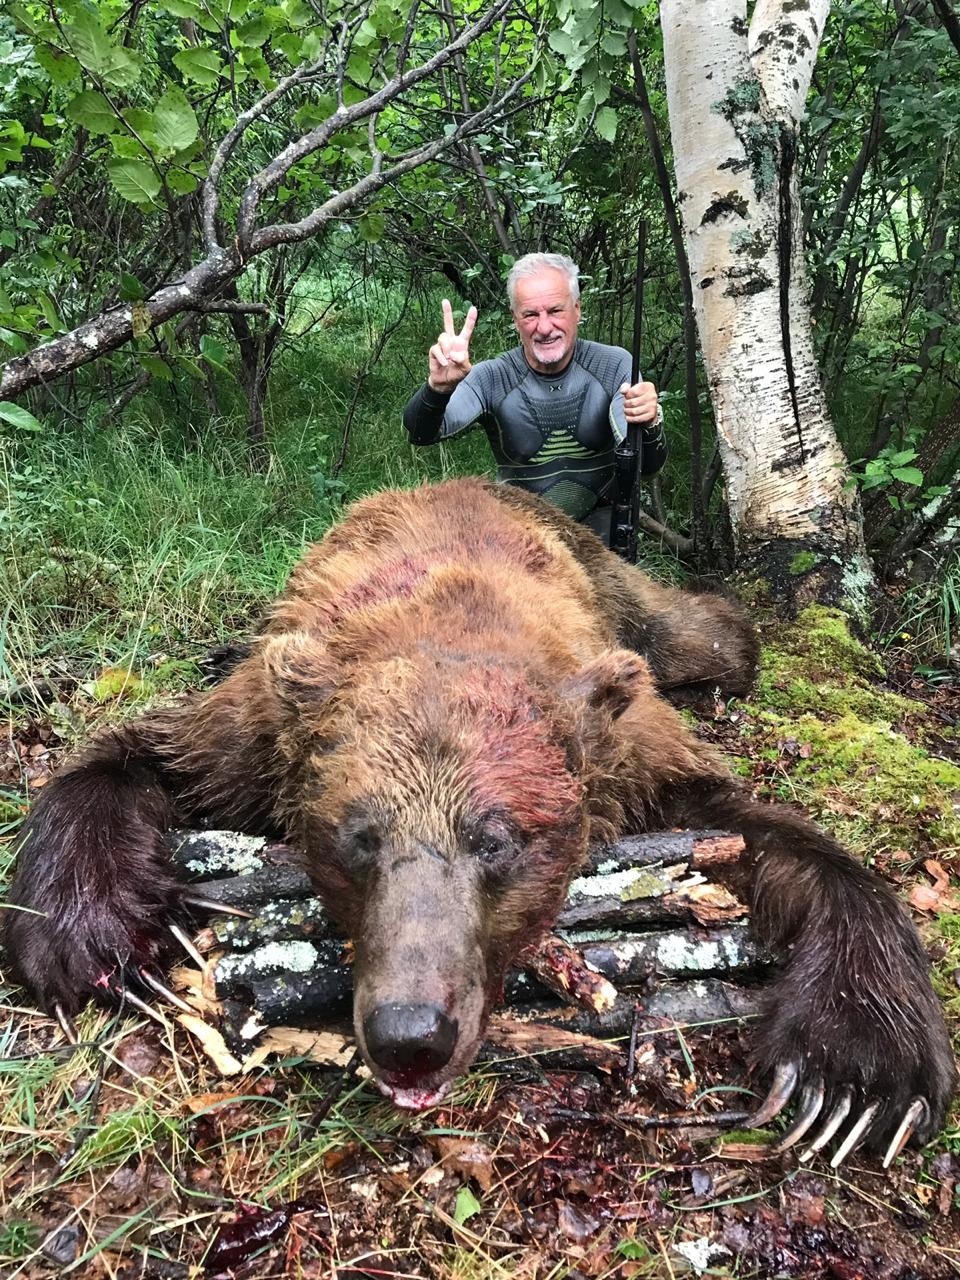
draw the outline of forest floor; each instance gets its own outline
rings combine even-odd
[[[442,1106],[415,1116],[399,1113],[351,1070],[322,1068],[294,1055],[224,1079],[197,1041],[176,1025],[88,1010],[79,1019],[81,1047],[71,1048],[56,1025],[23,1005],[22,992],[6,984],[0,1033],[0,1273],[5,1277],[268,1277],[273,1276],[529,1278],[714,1275],[908,1279],[960,1276],[960,1131],[955,1120],[925,1151],[907,1151],[886,1173],[873,1155],[856,1152],[836,1171],[822,1157],[802,1165],[795,1151],[773,1155],[774,1130],[740,1133],[651,1127],[651,1119],[730,1096],[741,1105],[748,1078],[749,1026],[731,1023],[646,1028],[657,1069],[646,1073],[559,1071],[530,1058],[480,1064]],[[850,639],[833,615],[813,613],[804,624],[770,633],[756,697],[699,720],[698,731],[725,751],[762,794],[800,802],[900,888],[921,927],[953,1027],[960,1025],[960,907],[948,875],[960,841],[956,805],[960,792],[960,686],[916,677],[906,656],[885,666]],[[41,699],[13,699],[0,758],[0,786],[10,827],[62,758],[66,743],[122,712],[136,682],[90,681],[83,671],[54,664],[35,674]]]

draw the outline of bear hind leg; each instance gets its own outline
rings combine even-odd
[[[755,680],[760,644],[755,630],[738,603],[720,596],[670,588],[653,582],[637,569],[622,564],[619,587],[618,633],[621,644],[637,651],[647,660],[659,691],[676,705],[706,706],[717,700],[746,695]]]

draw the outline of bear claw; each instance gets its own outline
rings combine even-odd
[[[783,1136],[775,1148],[775,1152],[779,1154],[787,1150],[798,1142],[814,1124],[819,1116],[823,1107],[825,1096],[825,1086],[822,1078],[819,1074],[805,1084],[799,1101],[797,1114],[791,1127]]]
[[[168,1025],[163,1017],[150,1004],[143,1000],[128,988],[118,984],[111,990],[121,1002],[121,1008],[124,1003],[129,1004],[154,1021],[164,1027]]]
[[[852,1107],[853,1091],[850,1086],[845,1086],[842,1090],[837,1102],[827,1117],[821,1130],[808,1147],[800,1156],[801,1163],[807,1162],[824,1146],[828,1143],[840,1127]]]
[[[847,1156],[862,1142],[880,1111],[880,1102],[875,1102],[870,1104],[864,1109],[831,1159],[830,1164],[832,1168],[837,1169]]]
[[[827,1087],[819,1074],[803,1084],[797,1104],[797,1113],[791,1126],[772,1150],[780,1155],[796,1144],[822,1116]],[[799,1078],[799,1070],[795,1062],[783,1062],[776,1068],[770,1089],[760,1106],[747,1120],[748,1127],[757,1128],[766,1125],[789,1103],[795,1092]],[[844,1086],[815,1136],[799,1158],[801,1163],[806,1163],[836,1135],[847,1118],[853,1105],[854,1091],[851,1086]],[[925,1099],[918,1096],[911,1100],[886,1148],[882,1163],[887,1169],[910,1139],[917,1127],[922,1126],[929,1116],[929,1105]],[[881,1112],[881,1102],[877,1101],[864,1107],[831,1159],[831,1167],[838,1168],[846,1158],[867,1136]]]
[[[928,1105],[925,1099],[918,1097],[913,1099],[904,1115],[898,1128],[890,1142],[882,1162],[884,1168],[888,1168],[894,1159],[907,1143],[918,1121],[925,1117],[929,1110]]]
[[[57,1002],[54,1006],[54,1014],[55,1018],[62,1030],[68,1041],[72,1045],[77,1045],[81,1042],[76,1027],[73,1021],[65,1011],[61,1003]]]
[[[795,1090],[799,1077],[799,1069],[795,1062],[782,1062],[776,1067],[772,1084],[766,1097],[757,1110],[753,1113],[748,1122],[750,1128],[760,1128],[776,1116],[786,1105]]]
[[[139,974],[142,980],[156,993],[183,1012],[192,1014],[197,1012],[192,1006],[153,975],[145,968],[141,968]]]
[[[202,971],[206,963],[204,958],[185,931],[178,925],[171,922],[168,926],[170,932]]]

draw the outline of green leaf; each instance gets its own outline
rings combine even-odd
[[[372,212],[364,215],[358,220],[358,228],[361,240],[368,243],[376,243],[381,240],[384,234],[386,225],[384,215]]]
[[[112,86],[122,88],[132,87],[140,78],[140,67],[138,61],[129,51],[113,41],[106,30],[92,12],[77,6],[75,22],[66,28],[72,51],[83,67]]]
[[[616,112],[613,108],[604,106],[598,111],[594,123],[598,135],[610,144],[615,140],[617,128],[617,117]]]
[[[453,1216],[455,1221],[458,1225],[463,1225],[472,1217],[481,1210],[481,1205],[468,1186],[462,1186],[457,1193]]]
[[[150,204],[160,191],[160,179],[154,169],[144,161],[136,159],[118,159],[108,162],[107,167],[110,178],[119,194],[125,199],[136,204]]]
[[[34,432],[42,431],[43,427],[36,417],[20,406],[11,402],[0,402],[0,419],[19,429]]]
[[[199,125],[193,109],[182,90],[177,86],[171,85],[156,104],[153,114],[152,132],[160,147],[165,151],[176,152],[192,145],[199,135]]]
[[[303,60],[303,38],[292,32],[286,32],[275,36],[272,42],[273,48],[281,53],[291,65],[296,66]]]
[[[893,477],[902,483],[914,486],[921,486],[923,483],[923,474],[919,469],[911,467],[895,467],[890,471]]]
[[[619,58],[627,53],[627,44],[625,32],[606,30],[601,38],[601,47],[606,53]]]
[[[38,44],[34,52],[37,61],[55,86],[62,87],[68,84],[80,76],[82,71],[79,61],[74,57],[42,44]]]
[[[121,159],[142,159],[146,153],[141,145],[136,139],[125,134],[109,134],[109,141],[111,148],[116,156]]]
[[[160,0],[159,7],[169,13],[180,18],[198,19],[201,15],[201,7],[197,0]]]
[[[191,172],[180,169],[171,169],[165,176],[166,183],[171,192],[179,197],[190,194],[197,189],[200,179]]]
[[[142,285],[136,277],[128,272],[121,272],[120,283],[120,298],[125,301],[142,300],[144,297],[144,290]]]
[[[218,83],[223,64],[218,56],[211,48],[198,47],[181,51],[172,57],[174,63],[186,79],[206,87],[213,87]]]
[[[51,298],[44,292],[37,292],[36,301],[47,325],[50,330],[55,333],[63,332],[64,326]]]
[[[200,352],[205,361],[214,368],[225,374],[232,377],[230,370],[226,365],[227,353],[225,347],[209,335],[203,335],[200,340]]]
[[[260,47],[270,38],[273,28],[271,22],[264,16],[253,18],[231,31],[231,41],[236,40],[240,45],[248,47]]]
[[[116,115],[104,96],[96,91],[85,90],[71,99],[64,110],[68,118],[87,129],[91,134],[108,134],[116,132],[120,125]]]
[[[891,454],[888,460],[891,466],[902,466],[916,459],[917,453],[915,449],[907,449]]]
[[[650,1256],[650,1251],[642,1242],[631,1239],[624,1239],[619,1242],[616,1247],[616,1252],[625,1259],[638,1261],[647,1260]]]
[[[295,30],[310,25],[316,17],[304,0],[282,0],[281,9],[289,26]]]
[[[145,354],[140,356],[140,364],[152,377],[161,381],[172,381],[174,375],[169,365],[159,357]]]
[[[566,32],[562,30],[556,30],[550,32],[548,36],[548,43],[551,49],[562,57],[566,58],[572,55],[574,51],[574,43],[571,36]]]

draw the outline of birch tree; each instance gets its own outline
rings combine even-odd
[[[746,0],[662,0],[661,12],[668,105],[676,177],[701,344],[708,377],[739,564],[760,571],[774,583],[777,596],[795,604],[810,600],[833,601],[862,613],[871,579],[858,502],[846,484],[845,459],[830,419],[813,344],[795,158],[798,133],[819,44],[829,12],[829,0],[758,0],[748,23]]]

